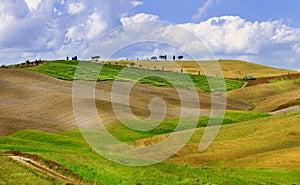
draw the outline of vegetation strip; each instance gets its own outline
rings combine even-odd
[[[141,69],[137,68],[129,68],[128,66],[126,73],[122,77],[118,77],[119,72],[125,67],[123,66],[112,65],[90,62],[85,62],[85,66],[81,71],[76,78],[84,80],[95,80],[93,76],[97,75],[97,81],[115,80],[124,81],[134,81],[141,76],[147,76],[146,78],[142,78],[137,82],[149,84],[156,86],[172,86],[172,84],[166,80],[160,77],[163,71]],[[164,72],[163,76],[167,79],[171,79],[177,83],[177,87],[188,88],[192,85],[189,82],[184,80],[184,75],[189,75],[193,82],[196,87],[205,91],[210,92],[214,92],[223,91],[222,87],[223,79],[216,77],[207,77],[202,75],[188,74],[183,74],[175,72]],[[60,79],[67,80],[75,80],[75,72],[78,67],[79,61],[53,61],[49,62],[46,62],[38,66],[30,68],[24,68],[27,70],[33,71],[50,76]],[[243,85],[243,82],[235,80],[229,79],[224,79],[227,91],[239,88]],[[103,67],[100,74],[97,74],[100,72],[95,70],[99,67],[100,64]],[[215,88],[211,90],[209,82],[215,82],[214,86]]]

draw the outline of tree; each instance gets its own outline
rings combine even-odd
[[[152,60],[157,60],[157,57],[156,56],[152,56],[151,59]]]
[[[166,55],[162,55],[158,57],[162,60],[167,60],[167,56]]]
[[[99,56],[92,56],[91,59],[94,60],[98,61],[101,57]]]
[[[176,60],[176,56],[174,54],[173,59],[174,60]]]
[[[26,60],[25,63],[26,66],[29,66],[30,62],[29,60]]]
[[[183,56],[178,56],[178,59],[181,60],[183,59]]]

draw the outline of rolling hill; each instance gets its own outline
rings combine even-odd
[[[299,73],[299,72],[291,70],[279,69],[249,62],[237,60],[217,60],[219,65],[225,78],[231,78],[233,79],[238,78],[242,78],[248,75],[258,78],[265,77],[283,75],[288,74]],[[177,66],[172,62],[166,62],[158,61],[160,62],[138,61],[133,61],[136,67],[143,68],[157,69],[161,70],[163,66],[165,70],[169,70],[177,72],[180,72],[182,67],[186,73],[197,74],[199,70],[201,74],[204,74],[203,70],[198,65],[207,65],[212,61],[197,61],[199,64],[193,61],[176,61]],[[127,65],[131,62],[125,61],[118,61],[119,64],[123,64]]]
[[[209,117],[211,106],[211,98],[210,93],[201,88],[207,87],[203,80],[198,81],[198,91],[202,116],[199,119],[197,127],[192,137],[184,148],[172,157],[161,163],[143,167],[134,167],[121,165],[110,161],[99,155],[86,142],[82,137],[75,121],[72,104],[72,76],[76,68],[75,63],[57,62],[46,63],[36,67],[27,69],[0,69],[0,184],[11,184],[24,180],[24,183],[63,184],[63,182],[45,175],[7,158],[4,153],[12,153],[28,157],[32,160],[36,160],[57,171],[84,184],[298,184],[300,180],[300,111],[274,115],[267,114],[268,112],[300,104],[300,79],[277,79],[247,87],[240,87],[242,82],[228,79],[226,83],[229,87],[227,91],[227,108],[222,127],[216,139],[208,149],[202,152],[198,150],[200,141]],[[121,66],[107,65],[104,75],[99,77],[95,87],[95,102],[98,114],[106,125],[106,129],[117,138],[131,145],[142,146],[148,146],[166,139],[176,126],[180,115],[181,101],[176,89],[156,78],[146,79],[135,84],[130,93],[130,108],[137,117],[145,119],[150,116],[149,103],[153,97],[161,97],[167,105],[167,113],[160,125],[155,129],[145,132],[131,130],[118,122],[111,104],[111,91],[116,72],[120,70]],[[294,73],[293,71],[282,70],[240,61],[218,61],[226,77],[231,78],[241,78],[248,74],[257,77],[264,77]],[[196,73],[195,77],[199,77],[194,63],[180,60],[179,65],[185,65],[187,72]],[[132,78],[125,80],[119,80],[122,88],[130,87]],[[183,88],[182,92],[188,96],[191,91],[187,88]],[[132,68],[133,72],[142,73],[146,70]],[[83,107],[88,100],[83,98],[79,100]],[[180,78],[180,73],[169,73],[175,78]],[[165,64],[156,62],[156,69]],[[143,67],[147,68],[146,64],[135,64]],[[143,124],[148,123],[144,121],[134,124]],[[188,132],[183,128],[180,132]],[[223,91],[220,96],[226,95]],[[125,106],[120,103],[120,107]]]
[[[289,107],[296,105],[300,105],[300,79],[293,79],[291,80],[283,80],[275,81],[270,83],[266,83],[234,90],[227,93],[228,98],[239,100],[252,105],[254,111],[270,112],[273,111]]]
[[[12,69],[0,69],[0,83],[1,87],[0,94],[0,135],[6,135],[22,129],[35,129],[53,132],[76,129],[77,128],[73,113],[72,100],[72,82],[61,80],[34,72],[24,70]],[[150,115],[148,104],[153,97],[160,97],[165,100],[168,107],[168,112],[165,119],[178,117],[180,112],[180,100],[175,89],[171,87],[161,87],[144,84],[136,84],[132,90],[130,98],[132,111],[138,116],[147,117]],[[105,81],[101,82],[97,82],[96,89],[96,103],[97,109],[101,118],[104,123],[110,123],[116,120],[112,107],[110,93],[113,81]],[[210,108],[210,94],[199,90],[199,96],[201,108],[205,114]],[[246,110],[251,107],[244,103],[232,99],[228,99],[227,106],[228,109]],[[131,85],[130,82],[123,82],[124,87]],[[146,93],[150,96],[145,96]]]

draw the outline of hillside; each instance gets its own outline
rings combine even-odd
[[[38,129],[38,130],[54,132],[73,129],[77,128],[73,113],[72,100],[72,82],[61,80],[34,72],[15,69],[0,69],[0,99],[0,135],[6,135],[22,129]],[[138,116],[144,117],[148,117],[150,113],[148,106],[149,101],[154,97],[160,97],[165,100],[169,108],[165,119],[178,117],[180,112],[180,104],[179,97],[175,89],[171,87],[160,87],[144,84],[136,84],[132,90],[130,99],[132,111]],[[116,120],[112,107],[110,92],[113,81],[104,81],[102,82],[97,82],[96,89],[96,101],[97,109],[101,118],[104,123],[109,123]],[[205,114],[210,108],[210,94],[199,90],[199,96],[201,108]],[[228,99],[227,109],[248,110],[250,106],[239,101]],[[129,86],[131,82],[123,82],[122,85]]]
[[[300,127],[299,123],[300,117],[300,111],[297,112],[260,118],[254,118],[253,120],[243,121],[238,123],[223,125],[214,143],[204,152],[199,152],[198,147],[205,128],[198,128],[189,143],[173,157],[166,161],[168,163],[200,167],[248,167],[275,168],[273,167],[284,168],[294,168],[296,169],[300,167],[300,131],[299,133]],[[132,144],[140,146],[146,146],[155,144],[167,138],[168,134],[161,134],[149,138],[133,141]]]
[[[243,85],[243,82],[235,80],[218,78],[213,76],[209,76],[190,74],[182,74],[181,72],[167,71],[162,68],[160,69],[155,67],[151,61],[146,63],[153,66],[151,68],[133,67],[125,67],[116,62],[115,65],[110,64],[113,62],[108,62],[105,64],[93,62],[65,61],[50,61],[42,64],[38,66],[27,68],[26,69],[51,76],[59,79],[68,80],[80,79],[83,80],[111,81],[111,80],[126,81],[143,83],[161,87],[164,86],[174,86],[179,87],[185,89],[189,89],[190,86],[194,86],[204,91],[209,92],[214,92],[227,91],[239,88]],[[209,81],[214,81],[216,82],[212,87],[209,83]],[[227,86],[222,88],[221,84],[222,84],[223,80]],[[80,71],[79,71],[75,77],[76,70]],[[143,66],[136,64],[134,65]],[[123,73],[120,74],[121,70]]]
[[[242,78],[248,75],[258,78],[271,76],[275,76],[288,74],[299,73],[299,72],[291,70],[279,69],[262,65],[244,61],[236,60],[219,60],[217,61],[222,71],[224,78],[231,78],[233,79],[238,78]],[[186,73],[197,74],[199,70],[201,74],[204,74],[203,70],[199,66],[196,62],[192,61],[176,61],[177,66],[172,62],[164,62],[158,61],[160,62],[138,61],[133,61],[136,67],[148,69],[147,68],[153,69],[153,68],[161,70],[163,66],[165,70],[169,70],[177,72],[180,72],[182,67]],[[202,65],[207,65],[212,61],[197,61]],[[119,64],[123,64],[127,65],[130,63],[127,61],[118,61]]]
[[[227,97],[231,99],[239,100],[252,105],[254,111],[258,111],[269,112],[289,107],[296,105],[300,105],[300,79],[292,79],[290,80],[277,80],[270,83],[266,83],[234,90],[227,93]]]
[[[77,63],[73,61],[69,62],[56,61],[45,63],[34,68],[18,69],[0,69],[0,184],[13,184],[19,181],[29,184],[34,181],[38,184],[63,184],[63,182],[45,175],[7,158],[4,153],[17,154],[35,160],[64,175],[84,184],[298,184],[300,180],[300,111],[275,115],[267,114],[269,112],[293,106],[300,105],[300,78],[275,78],[247,87],[239,88],[243,82],[227,79],[227,108],[221,129],[212,145],[206,150],[202,152],[198,151],[200,141],[208,122],[211,105],[211,98],[210,89],[203,76],[195,75],[191,77],[197,80],[201,111],[196,130],[186,146],[169,159],[161,163],[143,167],[134,167],[121,165],[110,161],[99,155],[86,143],[77,127],[74,116],[72,104],[72,87]],[[130,87],[133,83],[133,74],[139,75],[147,70],[142,69],[130,68],[130,74],[124,79],[116,79],[116,75],[124,66],[105,65],[104,74],[97,76],[98,80],[95,87],[95,98],[96,108],[101,119],[106,124],[105,128],[118,139],[131,145],[142,146],[148,146],[166,139],[176,126],[179,120],[181,108],[181,101],[176,89],[165,81],[157,78],[149,78],[137,82],[131,90],[129,99],[131,111],[138,117],[144,119],[152,116],[149,110],[149,102],[156,97],[162,98],[167,106],[167,113],[160,125],[154,129],[144,132],[132,130],[120,123],[117,119],[111,104],[111,93],[114,80],[118,80],[120,88]],[[238,61],[219,61],[222,68],[230,78],[243,77],[242,73],[253,70],[259,76],[269,76],[285,74],[285,70],[275,69]],[[181,92],[189,98],[190,92],[183,80]],[[79,102],[83,108],[90,99],[80,97]],[[181,73],[167,73],[172,78],[181,79]],[[153,124],[152,120],[134,122],[134,124]],[[182,65],[190,65],[191,72],[195,69],[190,62],[182,61]],[[229,71],[231,62],[236,62],[237,67]],[[118,96],[126,98],[122,92],[115,92]],[[180,132],[187,132],[186,127],[181,127]],[[158,110],[153,110],[159,116],[163,113]],[[157,71],[150,71],[149,74],[162,73]],[[100,134],[92,129],[91,134]],[[124,103],[119,103],[117,107],[123,107]],[[90,76],[82,76],[84,80]],[[224,92],[216,95],[224,96]],[[186,120],[186,126],[190,123]]]
[[[116,164],[102,157],[94,152],[84,141],[78,131],[72,131],[56,133],[46,133],[38,131],[20,131],[5,137],[0,137],[0,152],[13,149],[37,155],[44,160],[56,161],[61,166],[68,171],[78,174],[78,179],[83,182],[89,181],[104,184],[151,184],[155,183],[166,184],[267,184],[296,184],[300,181],[299,177],[300,157],[300,135],[297,130],[300,130],[299,126],[300,112],[260,118],[254,118],[245,122],[235,123],[223,126],[215,142],[204,152],[198,152],[199,142],[203,132],[204,128],[198,128],[189,143],[179,152],[174,156],[163,163],[142,167],[133,167]],[[135,144],[139,146],[153,144],[167,137],[167,135],[163,134],[140,140],[132,141],[131,144]],[[10,164],[6,162],[2,164],[5,168]],[[20,174],[28,173],[20,170]],[[8,178],[10,181],[14,174]]]
[[[274,68],[253,63],[244,61],[234,60],[219,60],[218,62],[223,73],[223,76],[227,78],[242,78],[248,75],[258,78],[271,76],[275,76],[282,75],[290,73],[297,73],[297,71],[287,70]],[[178,62],[178,64],[184,68],[189,72],[193,73],[197,73],[197,71],[199,71],[198,65],[193,62],[186,61]],[[211,61],[199,61],[201,65],[205,65]]]

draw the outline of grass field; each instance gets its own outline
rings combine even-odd
[[[234,80],[225,79],[226,88],[224,85],[222,86],[223,80],[216,77],[208,77],[191,74],[185,75],[180,73],[172,72],[165,72],[149,70],[134,68],[126,68],[126,72],[122,77],[118,76],[119,72],[125,67],[121,66],[111,65],[106,64],[106,65],[90,62],[84,62],[83,68],[78,72],[77,79],[93,80],[97,79],[99,81],[112,80],[131,81],[149,84],[157,86],[170,86],[175,85],[176,87],[187,88],[194,85],[199,88],[205,91],[223,91],[223,86],[227,91],[239,88],[243,85],[243,82]],[[67,80],[74,80],[75,76],[75,72],[77,68],[79,61],[53,61],[31,68],[27,68],[27,70],[35,71],[44,74],[57,78]],[[99,66],[103,67],[99,75],[97,69]],[[213,90],[209,85],[209,81],[214,83]],[[194,83],[188,83],[190,78]],[[143,76],[148,76],[142,79],[141,77]],[[170,81],[174,83],[172,85]]]
[[[256,78],[266,77],[270,76],[274,76],[296,73],[300,72],[290,70],[280,69],[274,68],[253,63],[244,61],[236,60],[218,60],[217,62],[219,65],[225,78],[242,78],[247,75],[250,75]],[[192,74],[196,74],[200,71],[201,74],[204,74],[204,71],[199,66],[205,66],[209,65],[212,61],[175,61],[175,64],[171,62],[165,62],[159,61],[161,62],[138,61],[134,61],[136,67],[147,68],[153,69],[154,66],[157,69],[162,69],[163,66],[165,70],[172,70],[170,71],[180,72],[182,68],[186,72]],[[129,61],[118,61],[119,64],[123,64],[128,65]]]
[[[160,163],[143,167],[124,166],[110,161],[99,155],[84,140],[79,130],[75,130],[76,126],[72,109],[72,82],[78,61],[54,61],[23,70],[15,69],[0,69],[1,100],[0,105],[0,134],[5,135],[0,137],[0,184],[59,184],[63,183],[13,161],[1,154],[11,150],[15,150],[39,156],[45,161],[54,161],[63,167],[58,172],[75,179],[85,184],[225,184],[279,184],[300,184],[300,111],[277,115],[272,115],[265,113],[282,107],[299,104],[300,97],[299,80],[278,80],[268,83],[244,88],[240,88],[242,81],[226,79],[227,91],[227,109],[231,108],[235,110],[226,110],[222,127],[213,143],[207,150],[200,152],[199,145],[209,119],[206,115],[199,117],[197,127],[193,135],[186,145],[172,157]],[[109,120],[109,124],[105,128],[118,139],[131,145],[141,146],[148,146],[166,139],[178,124],[179,118],[176,117],[180,102],[170,83],[159,76],[164,74],[168,78],[180,82],[178,86],[184,88],[188,88],[188,83],[179,71],[168,72],[154,71],[160,69],[164,63],[159,62],[155,63],[155,69],[148,70],[146,64],[136,64],[135,68],[124,68],[124,66],[108,65],[85,62],[86,68],[79,72],[79,79],[91,80],[94,76],[99,81],[95,88],[97,109],[103,118]],[[145,117],[149,116],[148,104],[151,98],[158,96],[164,99],[171,111],[158,127],[144,132],[131,130],[119,122],[115,122],[113,117],[110,96],[112,80],[126,81],[121,85],[128,86],[128,81],[140,81],[132,90],[131,95],[132,111],[138,116]],[[255,77],[284,74],[291,71],[270,68],[240,61],[218,61],[227,78],[242,78],[246,73]],[[218,91],[209,88],[206,77],[197,75],[197,69],[191,61],[178,61],[178,65],[185,65],[189,75],[197,87],[205,91]],[[199,90],[202,110],[210,111],[210,94]],[[180,130],[181,134],[188,131],[189,125],[188,120]],[[117,77],[122,68],[129,70],[124,77]],[[147,124],[152,125],[153,121],[140,121],[133,124]],[[103,68],[100,75],[96,69],[100,64]],[[249,104],[253,105],[253,111],[240,111],[250,108]],[[146,75],[150,77],[137,80],[140,75]],[[208,77],[214,80],[218,81],[218,78]],[[98,134],[92,130],[90,134]],[[164,70],[170,70],[165,66]]]
[[[55,161],[70,170],[82,177],[82,182],[92,181],[103,184],[294,184],[300,182],[299,158],[299,153],[296,152],[300,146],[298,133],[299,127],[296,120],[299,120],[300,112],[287,115],[273,116],[267,116],[263,114],[232,112],[228,112],[226,117],[227,119],[236,120],[244,119],[244,122],[234,123],[223,126],[215,143],[205,152],[197,152],[197,145],[203,132],[203,128],[198,128],[189,143],[177,154],[170,159],[162,163],[144,167],[134,167],[119,165],[104,158],[94,152],[83,140],[79,131],[69,131],[57,133],[47,133],[39,131],[20,131],[5,137],[0,137],[0,151],[13,150],[18,150],[38,155],[45,159]],[[108,130],[118,135],[124,133],[122,129],[117,130],[108,126]],[[164,134],[145,138],[150,142],[157,137],[163,138]],[[284,158],[292,150],[294,158]],[[10,163],[6,161],[3,165],[3,169],[9,168]],[[131,137],[131,143],[139,144],[140,139],[133,142],[136,138]],[[30,172],[21,170],[20,174],[26,174]],[[271,157],[268,159],[264,157]]]
[[[170,133],[174,131],[179,121],[178,117],[177,119],[166,120],[162,121],[162,123],[154,129],[148,131],[142,132],[132,130],[123,125],[122,123],[118,122],[113,123],[106,126],[107,130],[109,130],[112,135],[121,141],[126,142],[152,137],[156,135],[165,134]],[[266,113],[240,111],[226,111],[224,117],[222,124],[224,125],[242,122],[268,116],[270,115]],[[201,116],[198,120],[197,127],[196,125],[197,128],[202,127],[206,127],[210,118],[207,116]],[[185,130],[186,128],[190,128],[190,123],[187,118],[187,121],[183,124],[187,126],[179,129],[180,130]],[[137,121],[133,123],[136,124],[151,124],[151,121],[143,121],[139,122]]]

